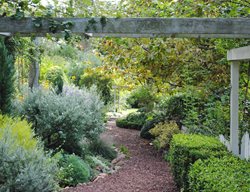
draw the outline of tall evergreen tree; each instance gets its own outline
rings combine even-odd
[[[0,37],[0,112],[3,113],[10,113],[11,109],[11,101],[13,97],[15,88],[14,87],[14,77],[15,73],[14,58],[12,54],[10,53],[5,45],[5,43],[4,38]]]

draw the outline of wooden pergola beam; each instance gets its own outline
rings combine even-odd
[[[60,25],[64,22],[69,22],[73,24],[72,28],[70,29],[72,33],[80,35],[87,34],[94,37],[131,37],[135,38],[148,37],[171,37],[216,38],[250,38],[250,18],[53,18],[47,19],[25,18],[18,20],[7,17],[2,17],[0,20],[0,33],[20,34],[22,36],[44,36],[48,33],[61,33],[64,28]],[[57,30],[52,32],[51,27],[51,22],[59,24]],[[40,22],[40,26],[36,27],[37,22]]]
[[[235,48],[228,51],[227,54],[227,60],[230,61],[239,61],[246,60],[244,61],[250,60],[250,46],[246,46],[246,47]]]

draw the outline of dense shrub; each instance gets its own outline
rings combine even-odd
[[[104,102],[106,104],[110,103],[113,99],[112,94],[111,96],[112,80],[109,78],[101,76],[103,75],[97,74],[94,74],[90,75],[85,75],[81,76],[81,78],[80,83],[79,83],[81,87],[83,86],[89,88],[93,86],[94,85],[96,86],[99,93],[101,97],[101,98]]]
[[[211,157],[221,157],[227,155],[228,153],[224,145],[220,141],[213,137],[204,136],[200,135],[195,135],[178,134],[174,135],[170,145],[170,149],[168,158],[169,158],[173,173],[176,182],[178,187],[183,188],[186,192],[188,189],[188,174],[190,167],[196,160],[201,159],[207,159]]]
[[[28,94],[21,105],[22,105],[20,113],[30,122],[32,122],[35,133],[42,138],[46,147],[53,149],[63,150],[69,153],[75,153],[79,155],[83,155],[83,151],[82,140],[96,139],[103,130],[103,111],[102,113],[103,104],[100,100],[94,89],[87,90],[87,89],[80,90],[72,87],[65,87],[62,94],[58,95],[50,91],[36,90]]]
[[[154,109],[154,113],[152,118],[146,121],[141,130],[140,137],[147,139],[151,139],[155,137],[150,133],[151,129],[155,127],[155,125],[161,122],[170,121],[175,121],[180,128],[182,124],[182,120],[184,119],[185,115],[185,103],[184,98],[186,98],[185,94],[176,94],[176,95],[169,97],[165,97],[161,99]]]
[[[89,148],[88,146],[89,151],[95,155],[100,155],[106,159],[112,160],[112,159],[116,158],[117,154],[117,153],[112,146],[110,146],[102,140],[100,139],[94,139],[96,140],[92,140],[89,144]]]
[[[150,133],[150,131],[154,126],[155,128],[155,125],[161,122],[164,122],[165,120],[163,116],[161,115],[155,115],[152,119],[146,120],[146,121],[143,126],[141,130],[140,135],[141,137],[147,139],[151,139],[155,137]]]
[[[25,123],[23,122],[19,123],[13,122],[13,124],[3,125],[7,127],[3,129],[1,124],[0,152],[1,150],[0,161],[0,191],[27,192],[41,191],[42,192],[50,192],[54,191],[58,189],[58,185],[56,180],[57,168],[56,161],[43,152],[42,148],[37,145],[35,145],[36,141],[29,141],[29,135],[31,131],[27,128],[23,129]],[[21,137],[20,133],[23,131],[22,130],[26,132],[23,134],[24,138]],[[21,131],[17,131],[19,126],[20,126]],[[25,141],[30,144],[24,144]]]
[[[3,139],[3,134],[5,133],[6,129],[15,139],[14,143],[17,145],[19,145],[26,149],[30,150],[34,150],[36,147],[38,143],[38,141],[34,138],[34,134],[31,128],[31,125],[26,122],[28,121],[22,120],[21,120],[18,118],[13,119],[7,116],[4,116],[0,114],[0,139]]]
[[[169,146],[170,142],[171,141],[174,134],[180,133],[179,127],[178,126],[175,122],[171,121],[169,122],[162,122],[157,124],[154,128],[149,131],[155,138],[153,142],[154,146],[158,149],[165,148],[168,146]]]
[[[210,191],[217,192],[248,192],[250,189],[250,163],[233,157],[226,157],[221,159],[215,158],[208,159],[203,161],[199,160],[195,162],[190,170],[189,176],[190,188],[190,192],[212,192]]]
[[[185,99],[186,95],[184,94],[177,94],[170,97],[167,97],[163,99],[162,98],[156,108],[162,116],[164,116],[165,119],[169,121],[175,121],[180,126],[182,120],[184,119],[185,115]]]
[[[146,121],[147,117],[145,113],[131,113],[125,118],[121,119],[117,119],[116,121],[116,125],[119,127],[123,128],[134,129],[141,130],[141,129]]]
[[[62,69],[58,66],[54,66],[50,68],[45,75],[45,79],[52,84],[53,87],[58,94],[62,92],[63,88],[64,81],[63,77],[64,79],[64,73]]]
[[[143,86],[142,86],[133,91],[129,97],[127,99],[127,103],[133,108],[142,108],[143,110],[143,111],[147,112],[152,110],[154,106],[154,102],[156,101],[156,98],[152,91],[153,90],[149,88],[151,87]]]
[[[59,183],[61,187],[70,186],[75,186],[80,183],[84,183],[88,181],[89,181],[91,175],[90,173],[90,169],[89,165],[84,162],[81,158],[75,155],[70,155],[64,154],[59,158],[59,162],[60,170],[58,175],[59,181]]]

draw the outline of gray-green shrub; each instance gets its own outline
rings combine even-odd
[[[59,95],[51,91],[39,90],[35,90],[27,95],[24,99],[23,103],[20,104],[21,106],[20,114],[32,123],[36,134],[42,138],[46,148],[61,150],[62,148],[65,152],[74,153],[78,155],[84,155],[83,140],[90,140],[98,138],[100,133],[103,131],[104,127],[103,103],[100,101],[99,97],[94,88],[81,90],[74,87],[66,87],[65,85],[63,92]]]
[[[38,147],[32,150],[29,150],[19,145],[15,142],[15,138],[12,133],[6,131],[3,136],[0,140],[0,153],[1,151],[0,160],[0,192],[8,192],[6,191],[14,192],[32,192],[36,191],[43,192],[50,192],[58,190],[58,185],[56,179],[57,170],[57,165],[55,160],[49,157],[49,155],[45,154],[42,148]]]

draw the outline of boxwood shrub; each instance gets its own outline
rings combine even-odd
[[[228,155],[226,148],[220,141],[215,138],[201,135],[189,134],[191,135],[183,134],[174,135],[170,145],[170,147],[168,159],[170,162],[175,180],[177,184],[177,186],[184,189],[184,191],[188,191],[188,174],[190,167],[196,160],[201,159],[207,159],[211,157],[220,157]]]
[[[250,189],[250,163],[239,159],[235,157],[225,157],[221,159],[216,158],[212,158],[204,161],[200,160],[196,161],[191,168],[189,175],[190,191],[195,192],[225,192],[237,192],[241,191],[242,192],[248,192]]]
[[[118,119],[116,120],[116,124],[118,127],[123,128],[134,129],[141,130],[141,129],[146,121],[147,117],[145,113],[130,113],[127,117],[122,119]]]

